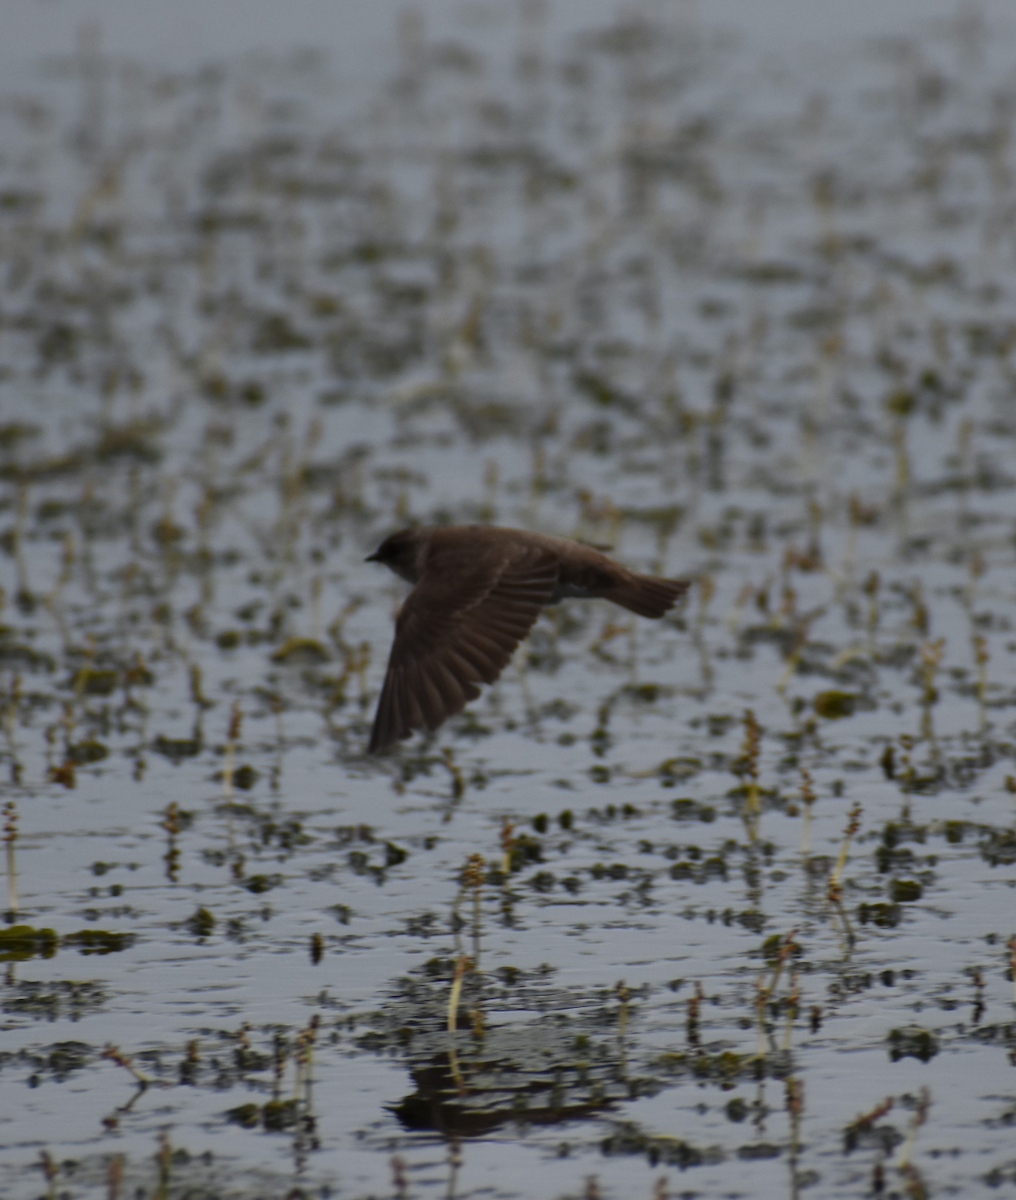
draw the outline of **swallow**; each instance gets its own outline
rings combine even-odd
[[[479,684],[495,682],[543,609],[566,598],[605,598],[642,617],[661,618],[689,588],[690,581],[664,579],[634,572],[593,547],[570,540],[508,528],[478,525],[417,527],[391,534],[366,561],[382,563],[414,587],[396,618],[395,635],[371,733],[368,753],[380,753],[419,728],[434,730],[480,695]]]

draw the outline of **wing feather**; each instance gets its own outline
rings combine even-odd
[[[471,651],[469,647],[459,645],[447,652],[449,665],[458,677],[473,684],[494,682],[488,677],[490,673],[489,668],[481,666],[476,657]],[[493,678],[497,677],[496,670]]]
[[[520,641],[528,634],[542,607],[552,599],[558,578],[557,556],[541,547],[510,547],[501,560],[484,563],[442,562],[439,554],[427,567],[397,618],[396,633],[371,735],[369,752],[381,751],[420,728],[434,729],[480,694],[478,683],[493,683],[510,660]],[[454,586],[448,585],[449,567],[455,574]]]
[[[404,700],[405,719],[403,736],[408,736],[414,728],[423,728],[426,724],[426,720],[420,700],[420,689],[415,678],[415,673],[400,668],[401,684]]]
[[[402,737],[400,717],[397,711],[398,704],[397,695],[398,690],[397,673],[390,671],[386,678],[379,700],[371,740],[371,749],[376,745],[387,744]]]
[[[413,676],[415,680],[424,720],[426,727],[432,730],[437,728],[443,719],[443,715],[445,711],[445,703],[430,672],[420,669],[419,664],[414,664]]]

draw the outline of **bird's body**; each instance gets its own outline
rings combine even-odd
[[[479,695],[479,683],[494,683],[544,607],[569,597],[606,598],[644,617],[661,618],[690,586],[687,581],[662,579],[633,572],[593,547],[565,539],[494,526],[413,527],[390,536],[368,560],[381,562],[414,586],[396,619],[396,633],[369,744],[370,753],[381,751],[420,728],[434,729]]]

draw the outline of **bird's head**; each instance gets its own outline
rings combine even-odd
[[[415,584],[419,574],[418,560],[420,545],[420,531],[413,529],[406,529],[390,535],[373,554],[364,561],[381,563],[409,582]]]

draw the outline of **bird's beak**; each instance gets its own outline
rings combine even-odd
[[[374,562],[379,561],[377,552],[365,558],[364,562]]]

